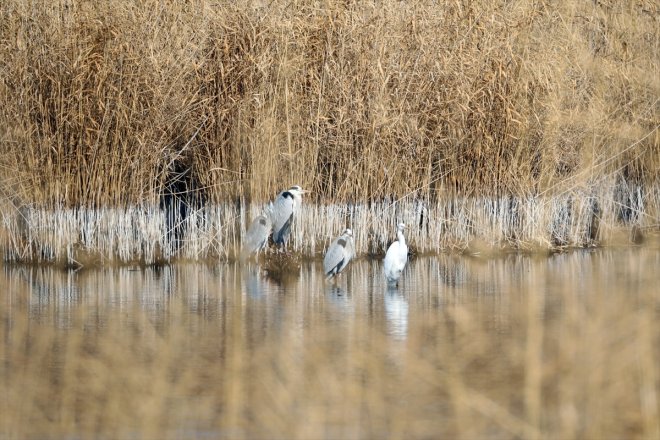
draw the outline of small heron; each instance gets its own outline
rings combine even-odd
[[[327,279],[336,278],[346,267],[354,255],[353,233],[351,229],[345,229],[343,233],[333,241],[326,252],[323,263],[323,268]]]
[[[272,229],[272,223],[270,217],[267,215],[261,214],[254,219],[250,225],[246,233],[241,253],[241,257],[245,259],[251,255],[259,252],[265,247]]]
[[[384,261],[384,272],[387,279],[388,283],[398,285],[398,281],[406,265],[407,261],[408,247],[406,244],[403,231],[406,227],[404,223],[399,223],[397,227],[397,241],[394,241],[387,250]]]
[[[274,243],[279,245],[286,244],[291,232],[291,228],[294,217],[300,208],[302,201],[302,194],[310,192],[297,185],[295,185],[290,188],[278,194],[274,202],[272,209],[271,216],[273,231],[273,239]]]

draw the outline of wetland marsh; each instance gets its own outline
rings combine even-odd
[[[231,2],[208,0],[4,1],[0,5],[0,236],[0,438],[520,438],[660,438],[659,377],[660,70],[657,2],[460,0],[450,2],[352,1],[292,2],[287,0]],[[293,225],[286,270],[270,264],[273,252],[243,266],[236,261],[249,224],[281,190],[297,184],[311,191]],[[325,282],[319,263],[330,240],[348,227],[354,231],[357,255],[334,286]],[[380,262],[399,222],[405,222],[412,257],[397,289],[386,289]]]

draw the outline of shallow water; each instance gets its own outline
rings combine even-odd
[[[319,262],[308,262],[286,273],[270,273],[258,266],[192,264],[71,271],[45,267],[5,266],[0,301],[2,348],[0,352],[0,389],[5,398],[0,409],[0,436],[15,437],[45,436],[216,437],[319,438],[393,436],[511,437],[621,435],[640,438],[657,431],[659,381],[657,371],[660,336],[655,322],[660,314],[660,252],[655,248],[579,251],[548,256],[512,254],[493,257],[443,255],[413,259],[396,288],[386,286],[379,260],[361,259],[352,263],[336,284],[325,282]]]

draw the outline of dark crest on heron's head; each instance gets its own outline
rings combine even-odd
[[[343,235],[348,235],[350,237],[354,236],[353,235],[352,229],[348,228],[344,230]]]
[[[294,185],[289,188],[289,191],[294,191],[301,192],[302,190],[302,188],[298,185]]]

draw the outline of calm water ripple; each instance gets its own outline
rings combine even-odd
[[[354,260],[335,285],[324,280],[320,262],[307,262],[285,273],[272,273],[257,265],[219,264],[182,264],[159,267],[130,267],[72,271],[33,266],[4,266],[0,303],[3,345],[0,354],[0,391],[26,402],[21,406],[0,406],[8,421],[29,415],[38,422],[21,428],[26,437],[55,431],[69,436],[104,433],[108,435],[154,432],[176,437],[178,433],[232,433],[232,437],[302,437],[311,432],[343,437],[379,436],[398,426],[412,436],[468,434],[530,436],[538,429],[558,435],[568,426],[574,434],[592,432],[573,424],[570,410],[583,415],[594,393],[582,370],[596,373],[604,402],[589,409],[615,409],[630,396],[637,396],[638,387],[655,380],[626,359],[638,359],[639,365],[654,365],[660,333],[653,324],[660,315],[659,273],[660,251],[652,248],[580,251],[543,256],[509,254],[490,257],[442,255],[412,259],[396,288],[387,287],[379,260]],[[530,416],[542,408],[549,431]],[[606,385],[614,377],[632,381]],[[640,424],[647,415],[640,406]],[[127,431],[109,429],[117,423]],[[470,410],[482,415],[473,420]]]

